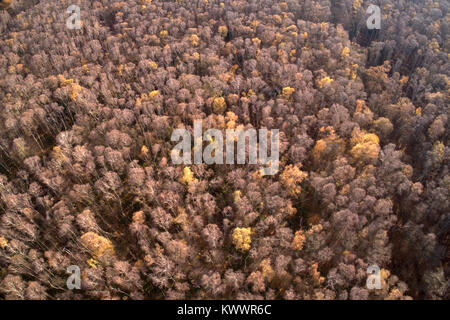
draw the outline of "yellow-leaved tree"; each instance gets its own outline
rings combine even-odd
[[[251,228],[236,228],[233,233],[232,237],[234,246],[239,250],[244,251],[248,251],[251,247]]]
[[[217,114],[223,114],[225,111],[227,106],[226,103],[225,99],[222,97],[218,97],[213,100],[213,111]]]
[[[184,184],[189,185],[192,183],[196,183],[198,181],[194,176],[194,174],[190,168],[188,166],[183,169],[183,176],[178,181]]]
[[[364,162],[372,162],[378,159],[379,153],[380,152],[379,139],[377,135],[372,133],[367,132],[356,127],[352,132],[351,144],[352,146],[350,153],[356,160]]]
[[[114,255],[114,247],[111,241],[108,239],[93,232],[87,232],[81,236],[80,240],[83,245],[92,252],[92,253],[97,259],[105,255]]]
[[[294,165],[290,165],[286,166],[280,176],[280,181],[282,184],[288,191],[292,195],[299,195],[301,192],[301,188],[300,183],[307,177],[307,173],[300,170],[301,164]]]

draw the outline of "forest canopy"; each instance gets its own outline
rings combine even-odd
[[[450,249],[449,98],[450,6],[448,1],[406,0],[220,0],[130,0],[18,1],[2,0],[0,7],[0,277],[0,299],[449,299]],[[194,122],[201,119],[204,129],[277,129],[280,133],[279,173],[262,177],[255,164],[173,165],[170,155],[174,144],[169,137],[176,128],[192,131]],[[67,268],[74,264],[81,269],[81,290],[67,290]],[[381,29],[367,29],[367,7],[376,4],[381,12]],[[68,6],[80,6],[81,29],[68,29],[66,23]],[[373,290],[366,286],[369,266],[380,267],[381,287]]]

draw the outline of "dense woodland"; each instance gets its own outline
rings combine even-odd
[[[446,0],[284,0],[177,0],[91,0],[18,1],[2,0],[0,10],[0,299],[449,299],[450,247],[449,101],[450,3]],[[280,171],[274,176],[261,176],[256,165],[173,165],[171,133],[176,127],[192,130],[194,120],[203,120],[203,128],[280,129]],[[376,264],[381,268],[382,289],[370,290],[366,287],[367,267]],[[82,29],[68,30],[66,8],[74,3],[81,8]],[[77,264],[81,270],[81,290],[68,290],[66,267]],[[366,24],[370,3],[381,7],[381,30],[369,30]]]

